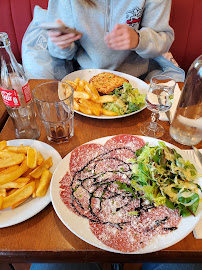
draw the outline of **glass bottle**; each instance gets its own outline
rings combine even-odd
[[[5,105],[14,125],[16,136],[17,138],[36,139],[40,137],[40,133],[35,117],[34,104],[32,98],[32,96],[27,79],[23,71],[17,62],[11,49],[10,42],[7,34],[3,32],[0,32],[0,63],[1,67],[0,74],[0,91]]]
[[[202,55],[200,55],[193,63],[190,67],[186,77],[184,85],[178,105],[172,122],[170,128],[170,134],[173,139],[182,144],[187,145],[195,145],[199,143],[202,139]]]

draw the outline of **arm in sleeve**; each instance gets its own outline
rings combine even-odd
[[[134,49],[141,57],[146,58],[150,58],[157,57],[168,51],[174,39],[174,33],[173,29],[169,25],[170,14],[171,6],[171,0],[148,0],[146,3],[141,23],[141,28],[137,31],[139,35],[139,42],[138,46]]]
[[[73,28],[75,27],[74,23],[73,22],[73,16],[70,1],[68,0],[49,0],[47,12],[47,21],[50,22],[54,22],[58,19],[61,19],[64,23]],[[56,44],[52,42],[50,38],[48,38],[48,48],[49,52],[52,56],[61,59],[73,60],[75,53],[77,50],[78,46],[76,42],[73,42],[70,46],[65,49],[63,49],[59,48]]]
[[[62,49],[60,48],[49,39],[51,38],[48,38],[48,48],[49,52],[51,55],[52,56],[56,58],[63,59],[72,60],[74,57],[75,53],[77,50],[77,44],[74,42],[68,47],[66,49]]]

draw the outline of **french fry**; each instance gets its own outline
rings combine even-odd
[[[90,99],[91,97],[89,93],[85,92],[78,91],[74,91],[74,98],[75,98]]]
[[[97,116],[100,116],[101,112],[101,109],[93,104],[95,104],[93,101],[89,100],[80,99],[80,102],[92,111],[93,114]]]
[[[80,80],[76,89],[77,92],[84,92],[84,81],[82,80]]]
[[[32,198],[35,198],[36,196],[36,191],[39,185],[40,181],[40,179],[35,179],[35,190],[32,195]]]
[[[0,195],[0,211],[2,209],[3,197],[3,195]]]
[[[1,188],[5,189],[20,188],[26,185],[30,179],[29,177],[25,178],[18,178],[17,180],[10,182],[7,183],[0,186],[0,190]]]
[[[25,198],[20,201],[12,205],[11,208],[13,209],[17,207],[27,200],[27,198]]]
[[[85,82],[84,88],[86,92],[90,94],[92,96],[94,94],[91,88],[89,83],[87,82]]]
[[[2,151],[0,151],[0,159],[4,159],[9,158],[9,157],[18,155],[19,153],[12,152],[5,149]]]
[[[47,171],[42,178],[41,187],[38,192],[38,196],[41,197],[45,195],[47,191],[49,186],[52,173],[48,169],[53,165],[52,157],[48,157],[45,161],[40,151],[37,151],[36,149],[29,146],[25,146],[22,144],[19,146],[7,146],[7,141],[1,141],[0,144],[0,210],[10,207],[13,209],[17,207],[27,200],[28,197],[32,196],[32,198],[35,198],[37,189],[39,186],[41,177],[44,171]]]
[[[27,163],[28,167],[32,169],[36,167],[37,165],[37,153],[36,149],[32,148],[29,148],[27,151]]]
[[[29,174],[35,169],[28,168],[28,170],[20,176],[22,177],[26,177],[24,178],[29,177],[31,176]]]
[[[92,110],[91,112],[90,108],[86,107],[85,105],[80,103],[79,106],[79,110],[83,113],[88,115],[92,115]]]
[[[31,147],[29,146],[7,146],[5,149],[12,152],[21,153],[27,154],[27,150]]]
[[[91,91],[93,92],[95,96],[99,97],[100,96],[99,93],[95,87],[93,83],[94,82],[90,82],[89,86],[90,86]]]
[[[28,170],[27,161],[26,157],[23,162],[21,164],[17,169],[8,173],[5,173],[4,171],[0,173],[0,185],[2,185],[6,183],[10,182],[17,179],[18,178],[24,173]]]
[[[10,173],[14,171],[19,168],[19,165],[16,165],[9,167],[5,169],[5,168],[0,172],[0,176],[1,175],[4,174],[2,175]]]
[[[7,143],[4,139],[3,141],[0,141],[0,151],[4,149],[7,145]]]
[[[44,160],[43,156],[41,155],[40,151],[37,151],[37,165],[41,165]]]
[[[36,191],[36,196],[38,197],[42,197],[46,195],[44,194],[46,194],[51,180],[52,174],[49,170],[44,170],[41,176],[40,181],[38,187]]]
[[[52,165],[53,164],[52,161],[52,157],[49,157],[49,158],[45,160],[42,164],[34,169],[29,175],[34,178],[39,178],[42,174],[45,169],[49,169]]]
[[[75,98],[74,101],[74,110],[78,110],[77,111],[79,110],[79,105],[77,101],[76,100]]]
[[[0,189],[0,196],[6,197],[6,189],[1,186]]]
[[[11,195],[12,194],[17,190],[19,189],[13,189],[15,188],[12,189],[7,192],[7,196]]]
[[[114,101],[114,97],[109,95],[104,95],[99,97],[94,101],[97,103],[104,103],[113,102]]]
[[[0,162],[0,168],[4,168],[9,167],[14,165],[18,165],[18,164],[22,163],[22,162],[25,158],[25,154],[19,154],[21,153],[17,154],[11,156],[4,159],[1,159]]]
[[[3,197],[3,201],[1,209],[4,209],[9,207],[19,202],[24,199],[30,197],[33,192],[35,188],[35,183],[33,180],[32,182],[21,188],[16,191],[10,195],[4,198]]]
[[[118,113],[111,111],[107,111],[109,110],[102,109],[102,114],[108,116],[117,116],[118,114]]]
[[[78,85],[80,80],[81,79],[77,77],[74,81],[75,84]]]
[[[118,114],[114,112],[111,112],[106,110],[102,110],[102,108],[104,103],[113,102],[114,102],[116,98],[111,95],[103,95],[101,96],[95,87],[93,82],[88,83],[88,82],[79,78],[77,78],[73,81],[64,81],[66,82],[73,86],[74,90],[74,110],[79,111],[85,114],[90,115],[101,116],[99,115],[113,116],[117,116]],[[66,93],[66,97],[68,96]]]
[[[72,81],[64,80],[65,83],[67,83],[72,86],[72,87],[75,91],[76,89],[78,85],[79,84]]]

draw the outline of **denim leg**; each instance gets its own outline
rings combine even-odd
[[[202,263],[144,263],[142,266],[142,270],[202,270]]]
[[[95,263],[33,263],[31,266],[30,270],[100,270],[99,266]]]

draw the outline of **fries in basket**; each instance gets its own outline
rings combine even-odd
[[[33,148],[29,146],[19,145],[21,146],[8,146],[6,141],[1,141],[0,144],[0,210],[2,210],[9,207],[14,208],[18,206],[25,201],[31,196],[34,198],[37,197],[42,197],[46,195],[49,185],[51,180],[52,174],[49,169],[52,165],[52,157],[50,157],[44,160],[44,159],[40,152]]]
[[[93,115],[98,116],[102,115],[111,116],[115,116],[119,115],[115,112],[109,111],[102,108],[104,103],[113,102],[115,98],[111,95],[102,95],[102,97],[94,86],[93,82],[89,83],[86,81],[79,78],[77,78],[73,81],[64,80],[64,81],[72,86],[74,90],[74,109],[88,115]],[[67,98],[69,95],[69,93],[66,93]]]

